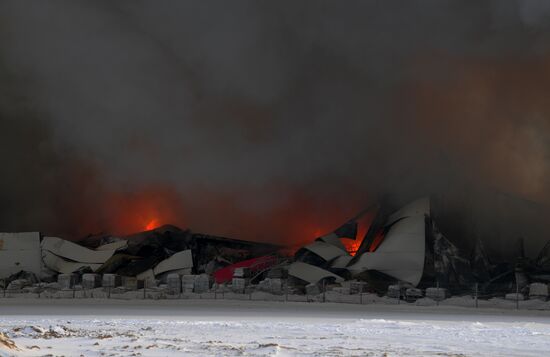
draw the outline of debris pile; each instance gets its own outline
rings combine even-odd
[[[401,207],[393,207],[382,204],[375,206],[377,213],[365,236],[358,237],[358,219],[372,208],[368,209],[335,230],[298,249],[293,256],[284,256],[279,246],[200,234],[169,225],[126,237],[90,236],[78,242],[32,233],[0,233],[0,259],[0,272],[0,288],[11,291],[42,294],[55,290],[99,296],[128,293],[131,298],[137,291],[144,296],[151,294],[174,296],[185,294],[241,294],[266,293],[274,296],[302,294],[308,297],[323,296],[328,293],[344,296],[371,294],[414,302],[424,299],[442,301],[452,296],[501,297],[516,299],[547,300],[549,296],[550,270],[550,242],[533,261],[525,257],[522,248],[516,262],[493,264],[481,241],[477,240],[471,255],[467,255],[440,230],[433,216],[430,198],[423,198]],[[349,254],[343,240],[354,240],[363,238],[355,255]]]

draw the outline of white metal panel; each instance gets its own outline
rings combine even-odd
[[[158,275],[165,272],[170,271],[183,269],[188,268],[193,268],[192,251],[190,250],[186,250],[174,254],[167,259],[162,261],[153,268],[154,275]]]
[[[349,263],[353,258],[351,255],[343,255],[333,260],[335,261],[331,262],[331,267],[334,268],[338,269],[342,269],[346,268]]]
[[[362,254],[356,263],[347,268],[354,273],[359,273],[366,270],[376,270],[384,273],[402,281],[408,282],[415,286],[420,282],[423,274],[425,255],[425,217],[422,213],[415,216],[403,219],[395,224],[386,235],[380,246],[375,252]]]
[[[317,239],[317,241],[322,241],[337,247],[345,251],[345,247],[341,240],[335,233],[331,233],[331,234],[326,235]]]
[[[417,200],[405,206],[396,212],[391,215],[386,221],[386,225],[389,225],[397,221],[402,218],[415,216],[420,215],[430,215],[430,201],[429,197],[425,197]]]
[[[105,244],[100,246],[95,249],[97,251],[107,251],[114,250],[116,251],[120,249],[125,248],[129,245],[128,244],[126,240],[119,240],[121,241],[116,241],[111,243]]]
[[[322,258],[327,261],[330,261],[340,256],[349,254],[347,252],[333,245],[324,242],[318,241],[314,242],[302,248],[308,250],[314,253]]]
[[[68,261],[46,250],[42,250],[42,260],[45,266],[51,270],[64,274],[69,274],[74,272],[82,268],[89,267],[95,272],[103,265],[101,264],[94,264],[88,263],[74,262]]]
[[[289,268],[289,275],[300,279],[310,283],[316,283],[325,278],[333,278],[337,281],[343,281],[345,280],[341,277],[328,271],[312,265],[300,262],[296,262],[291,264]]]
[[[117,250],[109,250],[97,251],[86,248],[66,240],[54,237],[45,237],[42,242],[42,249],[49,251],[56,255],[76,262],[85,263],[89,263],[104,264]]]
[[[18,250],[40,250],[40,234],[37,232],[24,232],[22,233],[0,233],[0,251],[3,250],[15,251]]]
[[[418,252],[424,254],[425,248],[425,217],[423,216],[416,216],[403,219],[393,225],[385,236],[382,242],[376,251],[377,252],[398,252],[402,251],[409,252]]]
[[[136,278],[139,280],[153,280],[156,278],[152,269],[149,269],[137,275]]]
[[[37,275],[39,275],[41,271],[41,265],[40,250],[0,250],[0,278],[5,278],[22,270],[31,272]]]

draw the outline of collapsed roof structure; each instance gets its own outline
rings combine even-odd
[[[323,280],[334,281],[339,278],[360,280],[368,282],[371,288],[380,292],[385,292],[388,286],[399,282],[412,287],[424,288],[438,285],[453,291],[469,290],[476,283],[480,283],[483,290],[490,292],[502,287],[511,282],[518,270],[518,262],[506,262],[498,264],[492,264],[481,240],[477,240],[472,255],[460,248],[440,230],[432,213],[432,200],[428,197],[423,197],[399,208],[383,203],[377,207],[377,213],[354,257],[346,252],[340,238],[356,238],[354,234],[340,236],[335,232],[320,238],[298,250],[295,257],[297,262],[290,267],[289,274],[303,283],[317,283]],[[550,282],[550,243],[539,255],[536,261],[529,263],[523,262],[521,271],[533,278],[529,280]],[[353,220],[346,225],[354,224]],[[311,266],[318,268],[313,270]]]
[[[121,238],[109,236],[90,236],[76,243],[54,237],[43,237],[38,233],[0,233],[0,278],[26,271],[43,278],[59,274],[84,273],[113,274],[145,280],[165,280],[169,274],[209,274],[217,284],[231,283],[237,270],[247,269],[252,275],[250,281],[261,281],[274,269],[283,269],[291,280],[291,284],[300,289],[320,283],[340,283],[351,280],[366,282],[371,290],[385,293],[390,285],[399,284],[422,289],[438,285],[454,292],[469,291],[474,283],[480,284],[480,290],[490,293],[510,287],[513,281],[550,282],[550,242],[546,245],[535,260],[526,258],[522,248],[518,249],[519,254],[516,260],[496,263],[487,252],[482,241],[478,238],[471,252],[462,248],[439,228],[439,216],[434,215],[433,198],[424,197],[401,206],[391,205],[384,201],[365,210],[334,231],[317,239],[297,250],[292,261],[282,265],[279,257],[281,247],[271,244],[239,240],[196,233],[169,225]],[[361,217],[375,209],[376,213],[364,237],[358,237],[358,222]],[[343,240],[363,238],[355,254],[348,252]]]
[[[276,252],[281,248],[271,244],[245,241],[195,233],[172,226],[166,226],[123,238],[105,237],[89,237],[83,241],[87,246],[55,237],[42,237],[38,232],[28,233],[0,233],[0,279],[22,271],[30,272],[43,278],[56,274],[87,273],[117,274],[123,276],[139,277],[138,279],[157,279],[170,273],[190,274],[207,272],[212,273],[222,267],[247,259]]]

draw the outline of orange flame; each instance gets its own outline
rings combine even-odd
[[[157,218],[151,220],[145,225],[144,230],[147,231],[154,230],[154,229],[159,227],[160,226],[159,221],[160,220],[156,219]]]

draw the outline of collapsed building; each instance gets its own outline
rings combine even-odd
[[[289,273],[305,288],[310,284],[333,284],[344,280],[366,282],[369,290],[382,294],[391,290],[398,284],[405,288],[425,290],[431,287],[437,287],[449,293],[462,294],[472,292],[474,285],[481,295],[490,296],[500,295],[518,288],[523,292],[530,283],[550,283],[550,241],[534,260],[527,259],[520,246],[517,257],[509,261],[494,263],[485,249],[481,239],[477,239],[471,252],[461,249],[441,231],[432,212],[432,199],[425,197],[399,208],[383,202],[376,207],[377,213],[355,256],[348,254],[340,238],[356,239],[356,230],[348,228],[357,223],[352,220],[331,234],[319,238],[314,242],[299,249],[295,256],[296,262],[290,266]]]
[[[38,232],[28,233],[0,233],[0,278],[6,279],[8,283],[23,272],[31,273],[36,276],[36,280],[52,281],[60,274],[110,274],[152,281],[166,281],[166,275],[173,274],[187,275],[209,274],[238,262],[256,257],[269,256],[282,248],[272,244],[246,241],[196,233],[171,226],[164,226],[159,228],[122,238],[108,236],[88,237],[80,242],[73,242],[55,237],[41,236]]]
[[[438,215],[433,213],[433,198],[425,197],[400,206],[382,201],[364,211],[335,230],[298,249],[292,258],[283,254],[280,246],[196,233],[169,225],[121,238],[105,235],[88,237],[76,243],[55,237],[42,236],[38,233],[0,233],[0,277],[6,280],[4,286],[24,276],[30,281],[53,281],[76,275],[73,284],[82,280],[83,275],[93,280],[102,275],[108,277],[108,284],[116,285],[116,277],[131,278],[132,286],[168,284],[176,279],[174,291],[207,291],[212,288],[243,293],[256,289],[282,295],[284,282],[286,292],[314,295],[331,288],[346,292],[372,292],[400,297],[406,294],[418,298],[434,287],[444,294],[470,294],[474,285],[481,295],[490,296],[502,295],[514,290],[526,293],[531,284],[550,284],[550,241],[534,259],[527,259],[520,244],[517,256],[513,260],[496,262],[486,250],[481,239],[477,239],[471,251],[460,247],[439,228]],[[358,237],[358,219],[374,209],[376,213],[364,237]],[[358,251],[349,253],[343,240],[361,240]]]

